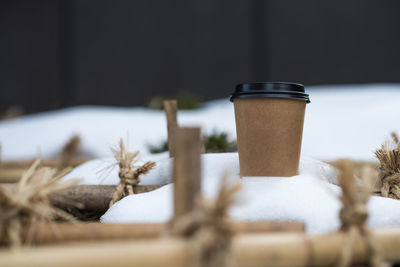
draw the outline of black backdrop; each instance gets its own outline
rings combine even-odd
[[[208,99],[228,96],[235,84],[244,81],[296,81],[307,85],[321,84],[384,82],[400,82],[400,1],[394,0],[367,1],[363,0],[346,1],[292,0],[247,1],[239,0],[148,0],[144,1],[118,0],[2,0],[0,4],[0,112],[12,105],[22,105],[26,111],[31,112],[84,104],[119,105],[124,106],[145,105],[152,95],[172,96],[181,91],[188,91]]]

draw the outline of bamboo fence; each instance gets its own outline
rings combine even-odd
[[[0,251],[0,266],[141,266],[191,266],[195,255],[189,240],[166,237],[155,240],[126,241],[94,243],[48,246],[33,248],[24,248],[15,252]],[[302,233],[263,233],[238,235],[233,238],[231,259],[234,266],[331,266],[337,263],[342,249],[346,241],[347,236],[340,232],[320,235],[309,235]],[[400,228],[387,228],[373,231],[375,241],[380,253],[385,260],[392,262],[400,262]],[[365,263],[368,257],[368,251],[364,243],[359,240],[354,247],[354,257],[355,263]]]
[[[51,223],[37,225],[34,234],[33,241],[36,247],[25,247],[11,252],[7,249],[0,249],[0,266],[159,266],[192,266],[196,259],[196,252],[190,239],[170,236],[165,234],[168,224],[111,224],[89,223]],[[235,232],[231,243],[230,266],[326,266],[338,264],[343,248],[348,240],[348,235],[344,232],[335,232],[326,234],[312,235],[304,233],[304,224],[289,222],[235,222],[231,224]],[[163,104],[167,113],[170,155],[175,157],[173,174],[174,180],[174,220],[191,212],[195,207],[195,201],[201,190],[200,155],[201,151],[200,128],[179,128],[176,119],[176,102],[168,102]],[[104,212],[107,208],[116,186],[78,186],[53,196],[51,200],[52,204],[67,209],[71,208],[69,202],[83,203],[86,209]],[[400,227],[371,230],[377,250],[384,260],[391,262],[400,262]],[[366,263],[370,252],[365,241],[359,236],[353,247],[353,263],[361,264]],[[10,178],[18,176],[18,171],[26,167],[19,167],[17,163],[8,163],[2,162],[2,169],[11,171],[5,176],[10,180],[4,179],[0,171],[0,181],[15,182]],[[147,192],[158,188],[160,186],[135,186],[135,193]]]

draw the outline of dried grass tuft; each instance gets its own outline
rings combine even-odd
[[[39,169],[40,160],[36,160],[33,164],[24,174],[17,185],[8,189],[0,186],[0,243],[15,248],[19,247],[23,244],[32,244],[33,236],[36,227],[39,223],[48,222],[57,217],[60,217],[67,220],[73,220],[72,216],[65,212],[50,205],[50,195],[59,191],[64,190],[77,184],[77,180],[60,183],[60,180],[69,170],[60,171],[44,167]]]
[[[120,181],[112,198],[109,205],[111,207],[114,203],[118,201],[125,196],[134,194],[133,187],[140,183],[140,175],[148,173],[150,170],[156,166],[156,163],[151,161],[147,162],[140,166],[134,166],[139,160],[138,156],[140,152],[131,153],[127,152],[125,145],[123,140],[121,138],[119,148],[115,149],[113,147],[112,151],[119,167],[119,175]]]
[[[400,199],[400,146],[399,139],[396,133],[392,133],[393,143],[389,143],[387,142],[381,145],[381,148],[376,151],[375,155],[378,159],[380,163],[379,167],[379,171],[378,180],[376,187],[380,188],[382,196],[396,199]]]
[[[61,168],[71,166],[71,163],[74,158],[78,156],[81,144],[81,138],[77,135],[73,135],[69,140],[64,146],[61,152],[60,157],[60,166]]]

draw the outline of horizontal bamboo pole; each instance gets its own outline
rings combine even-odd
[[[62,242],[81,241],[121,240],[131,239],[160,238],[166,230],[165,224],[113,224],[91,223],[52,223],[51,225],[47,224],[43,224],[39,225],[35,232],[34,241],[35,244],[42,244]],[[259,222],[233,222],[233,227],[236,232],[247,233],[278,232],[283,231],[300,232],[304,232],[304,224],[295,222],[261,221]]]
[[[140,239],[157,238],[161,236],[159,235],[165,231],[165,224],[153,224],[149,223],[137,224],[104,224],[97,222],[91,223],[62,223],[42,224],[36,229],[34,237],[33,243],[38,245],[51,243],[84,241],[119,240]]]
[[[0,164],[0,168],[5,168],[3,169],[12,168],[18,168],[22,169],[26,168],[27,169],[33,164],[35,160],[18,160],[16,161],[1,161]],[[54,167],[58,167],[60,163],[61,159],[59,158],[51,158],[47,159],[41,159],[41,166]],[[92,159],[91,157],[75,157],[71,159],[70,163],[72,167],[77,166],[83,163]]]
[[[163,238],[159,240],[148,240],[117,242],[48,246],[36,248],[24,248],[13,253],[6,250],[0,251],[0,266],[128,266],[188,266],[193,262],[194,253],[188,240],[177,238]],[[319,266],[334,265],[339,259],[341,250],[346,240],[346,235],[342,233],[334,233],[319,235],[309,235],[302,233],[275,233],[273,234],[247,234],[235,236],[232,241],[232,262],[234,266]],[[392,262],[400,262],[400,228],[382,229],[374,231],[375,241],[378,249],[385,260]],[[354,259],[356,263],[366,263],[368,251],[363,242],[355,242]]]
[[[5,183],[16,183],[19,181],[23,174],[27,169],[15,168],[10,168],[4,169],[0,167],[0,184]]]
[[[24,160],[20,161],[0,161],[0,183],[17,183],[20,179],[25,171],[33,164],[34,160]],[[60,159],[46,159],[41,161],[41,166],[51,167],[56,168],[60,167],[60,163],[61,163]],[[77,166],[91,159],[87,157],[80,157],[71,159],[71,167]]]
[[[80,209],[96,212],[103,213],[107,211],[113,194],[115,190],[116,186],[112,185],[79,185],[74,187],[63,190],[51,195],[50,199],[52,204],[57,207],[65,210],[73,208],[76,208],[75,203],[79,204],[84,206]],[[134,187],[134,193],[137,194],[152,191],[161,187],[162,185],[139,185]],[[2,184],[1,186],[11,189],[13,187],[17,185],[13,184]]]

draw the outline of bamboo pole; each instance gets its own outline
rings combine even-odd
[[[159,238],[165,229],[164,224],[149,223],[131,224],[105,224],[97,222],[91,223],[62,223],[40,224],[36,230],[33,243],[36,244],[58,243],[78,241],[102,241],[106,240],[110,241],[115,240],[144,239],[155,238]]]
[[[178,109],[176,100],[166,100],[162,102],[164,103],[163,104],[166,115],[167,121],[168,141],[168,146],[170,158],[175,156],[176,136],[176,132],[178,127],[177,116],[177,109]]]
[[[161,238],[165,232],[166,228],[165,224],[148,223],[124,224],[104,224],[96,222],[94,223],[61,223],[39,224],[35,232],[33,243],[39,245],[51,243],[69,242],[76,241],[92,241],[140,239]],[[277,232],[289,231],[292,232],[304,232],[304,224],[295,222],[261,221],[259,222],[232,222],[233,230],[238,233],[254,233]]]
[[[123,242],[114,242],[90,244],[80,244],[57,246],[47,246],[36,248],[24,248],[13,253],[6,250],[0,251],[0,266],[102,266],[188,266],[193,262],[195,254],[189,241],[181,238],[173,238],[169,237],[158,240],[146,240]],[[346,241],[346,235],[341,232],[319,235],[309,235],[301,233],[247,234],[234,236],[232,243],[232,266],[321,266],[334,265],[339,259],[341,250]],[[391,262],[400,262],[400,228],[388,228],[373,231],[376,245],[384,259]],[[364,242],[356,242],[354,252],[355,263],[365,263],[369,254]]]
[[[183,127],[177,129],[177,135],[176,152],[174,160],[174,214],[174,218],[181,216],[193,210],[196,199],[201,190],[201,159],[200,155],[201,145],[201,131],[199,127]]]
[[[19,160],[15,161],[1,161],[0,164],[0,168],[5,168],[3,169],[11,168],[24,169],[24,168],[28,169],[33,163],[36,160]],[[50,158],[48,159],[42,159],[41,162],[41,166],[56,167],[58,167],[60,163],[60,159],[58,158]],[[83,163],[92,159],[93,158],[87,157],[75,157],[71,159],[71,166],[77,166]]]
[[[17,183],[20,179],[24,172],[32,165],[34,161],[30,160],[25,160],[21,161],[6,161],[0,162],[0,183]],[[49,159],[41,161],[41,166],[58,168],[61,163],[60,159]],[[89,158],[84,158],[80,157],[71,159],[71,167],[77,166],[91,159]]]
[[[91,211],[99,213],[103,213],[107,211],[109,207],[109,203],[112,198],[113,194],[115,190],[116,186],[112,185],[80,185],[60,191],[55,193],[50,196],[50,200],[53,205],[64,210],[73,209],[77,208],[75,204],[83,205],[82,210]],[[155,190],[161,187],[163,185],[138,185],[133,188],[135,194],[143,193]],[[17,185],[14,184],[3,184],[2,186],[11,190]]]
[[[5,183],[16,183],[19,181],[23,174],[28,168],[24,169],[18,168],[12,168],[2,169],[0,166],[0,184]]]

